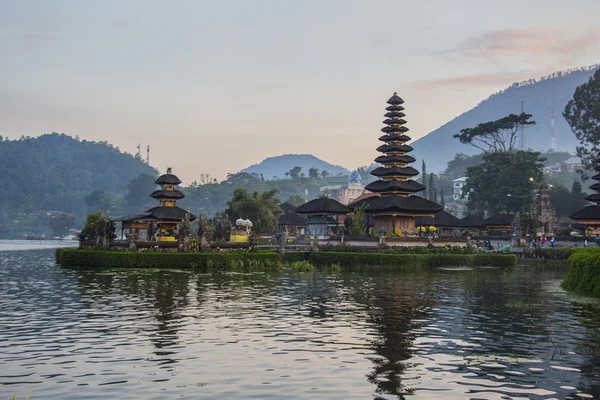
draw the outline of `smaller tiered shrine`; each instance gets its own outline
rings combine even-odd
[[[135,230],[138,239],[152,240],[156,240],[164,242],[176,242],[179,226],[189,214],[189,221],[193,221],[196,217],[192,214],[176,205],[177,201],[182,199],[186,196],[176,188],[181,183],[180,179],[172,173],[172,169],[168,168],[166,173],[157,178],[155,183],[161,186],[161,189],[154,191],[150,196],[159,201],[159,205],[148,210],[143,213],[129,216],[117,220],[122,221],[122,230]]]
[[[593,203],[578,211],[571,215],[570,218],[587,227],[587,236],[591,236],[600,235],[600,152],[598,151],[594,169],[597,173],[591,178],[597,182],[591,185],[590,188],[595,192],[584,198]]]

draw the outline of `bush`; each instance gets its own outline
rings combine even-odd
[[[336,264],[346,267],[375,266],[408,267],[434,267],[457,266],[483,266],[506,267],[513,267],[517,265],[517,259],[516,255],[510,254],[402,254],[380,253],[357,253],[323,252],[312,252],[309,259],[312,264],[317,266],[326,267]]]
[[[68,249],[66,248],[57,248],[55,251],[55,259],[56,263],[61,263],[61,256],[63,251]]]
[[[570,256],[568,260],[568,269],[562,284],[563,289],[575,292],[582,295],[591,296],[600,298],[600,248],[587,248],[581,249]]]
[[[74,266],[112,268],[173,268],[177,269],[196,268],[224,268],[228,269],[235,268],[278,268],[280,264],[279,254],[270,252],[258,253],[240,252],[218,253],[179,253],[145,252],[139,253],[93,250],[62,249],[60,256],[61,265],[68,267]]]
[[[295,262],[304,261],[309,261],[310,252],[287,252],[283,254],[282,260],[284,263],[291,264]]]
[[[524,249],[522,256],[525,258],[549,259],[560,260],[567,260],[573,253],[582,248],[572,247],[546,248],[539,248],[532,248]]]

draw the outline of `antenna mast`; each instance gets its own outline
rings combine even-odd
[[[521,141],[520,146],[522,151],[526,150],[525,149],[525,145],[524,130],[522,125],[521,128]],[[521,114],[525,113],[524,112],[524,102],[525,101],[521,100]]]
[[[138,142],[137,148],[137,152],[136,157],[141,159],[141,146]]]
[[[150,157],[150,145],[147,145],[147,152],[146,161],[148,165],[150,165],[149,161]]]
[[[555,127],[554,108],[552,108],[551,111],[551,130],[552,134],[551,141],[551,149],[552,151],[556,151],[556,146]]]

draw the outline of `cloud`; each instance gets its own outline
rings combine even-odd
[[[414,87],[421,90],[447,88],[458,88],[487,87],[508,86],[515,82],[520,81],[539,75],[539,74],[528,72],[509,72],[505,73],[499,73],[477,74],[431,80],[427,80],[415,82],[411,85]]]
[[[487,32],[470,37],[455,47],[439,54],[454,61],[469,63],[475,62],[498,65],[509,64],[551,64],[556,68],[562,68],[571,64],[584,53],[600,46],[600,28],[576,34],[564,30],[534,28],[525,30],[500,30]]]

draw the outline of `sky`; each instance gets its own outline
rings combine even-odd
[[[124,151],[135,154],[137,144],[151,145],[150,163],[162,172],[169,166],[186,183],[206,173],[219,179],[268,157],[292,153],[308,153],[350,169],[371,163],[375,157],[387,99],[396,91],[404,99],[410,136],[416,140],[473,107],[491,94],[516,82],[562,70],[600,62],[600,0],[580,0],[426,1],[280,0],[198,1],[106,0],[0,0],[0,135],[11,138],[57,132],[95,141],[108,141]]]

